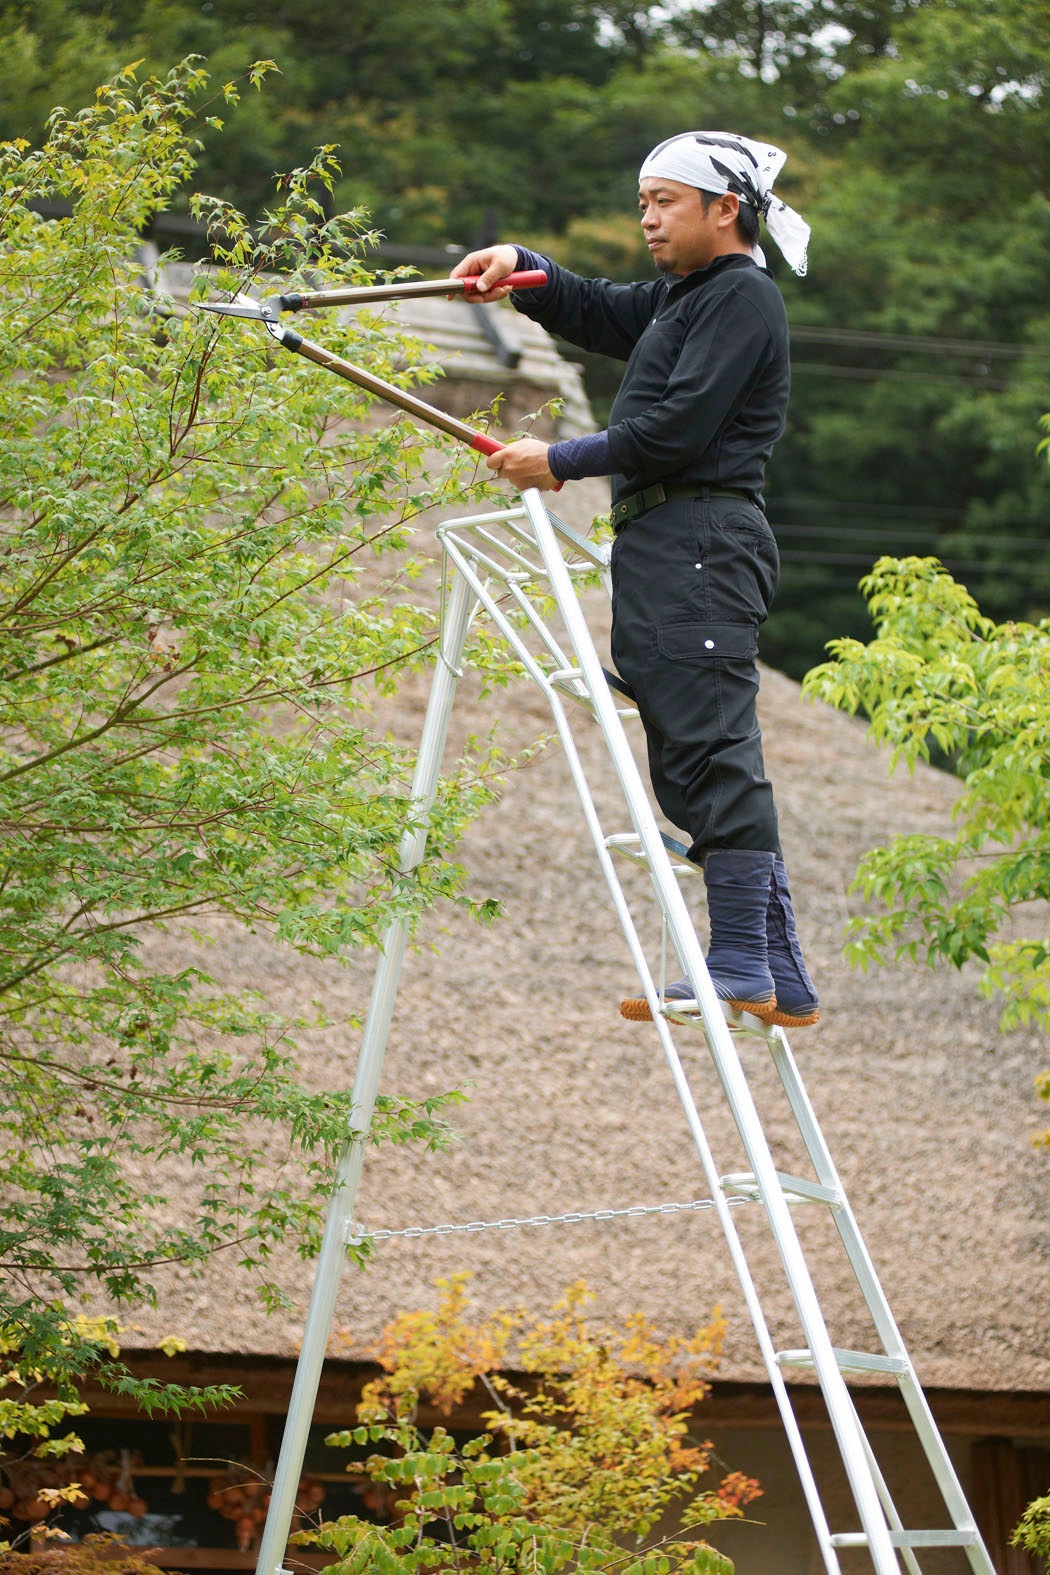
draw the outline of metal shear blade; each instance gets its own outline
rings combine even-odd
[[[270,298],[260,301],[244,295],[237,295],[229,302],[200,302],[194,303],[198,309],[231,316],[262,321],[269,324],[276,322],[280,309],[277,298]]]

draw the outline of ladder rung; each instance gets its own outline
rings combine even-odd
[[[546,675],[553,687],[575,699],[589,705],[594,705],[586,687],[581,669],[556,669]],[[630,687],[616,675],[603,668],[602,672],[608,686],[617,697],[625,701],[626,705],[620,714],[637,711],[637,701]]]
[[[770,1026],[751,1014],[736,1009],[727,1002],[719,1002],[723,1017],[730,1032],[734,1034],[753,1034],[768,1041],[775,1031]],[[702,1009],[697,1005],[680,1009],[685,1003],[666,1002],[661,1011],[661,1016],[676,1024],[706,1030]]]
[[[889,1531],[889,1540],[894,1547],[908,1548],[957,1547],[975,1546],[978,1542],[978,1535],[975,1527],[965,1530]],[[865,1532],[835,1533],[829,1539],[832,1546],[838,1548],[867,1547],[869,1540]]]
[[[775,1174],[788,1203],[816,1203],[840,1206],[844,1200],[838,1189],[800,1178],[779,1171]],[[745,1197],[753,1201],[761,1201],[761,1194],[754,1173],[735,1173],[721,1177],[721,1187],[728,1193]]]
[[[641,839],[637,833],[616,833],[605,838],[606,845],[610,850],[641,863],[647,863],[648,859],[641,845]],[[702,874],[701,866],[688,857],[688,850],[685,845],[661,831],[661,841],[669,856],[678,867],[677,873]]]
[[[589,703],[590,697],[584,682],[582,671],[575,668],[566,668],[553,671],[547,674],[548,680],[555,689],[585,703]]]
[[[868,1372],[901,1375],[909,1372],[908,1362],[900,1358],[833,1348],[833,1354],[841,1372]],[[815,1365],[811,1351],[806,1348],[777,1352],[777,1363],[782,1366],[811,1367]]]
[[[570,669],[556,671],[547,675],[551,687],[588,709],[594,716],[596,708],[592,697],[580,672]],[[632,699],[617,707],[617,714],[620,718],[637,715],[635,704]]]

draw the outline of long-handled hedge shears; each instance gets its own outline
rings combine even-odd
[[[359,386],[421,420],[462,441],[481,454],[492,455],[505,447],[501,442],[309,340],[280,322],[281,313],[331,306],[352,305],[402,298],[476,293],[478,276],[429,280],[412,280],[391,284],[282,294],[259,300],[241,294],[226,302],[195,302],[201,310],[262,322],[271,336],[285,348]],[[513,273],[499,281],[501,287],[510,286],[516,289],[536,288],[547,283],[547,275],[539,269]]]

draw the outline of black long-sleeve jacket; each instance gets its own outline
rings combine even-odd
[[[766,464],[784,428],[790,383],[788,325],[782,297],[771,275],[745,254],[729,254],[685,277],[622,285],[579,277],[544,257],[537,260],[550,274],[546,287],[512,295],[514,307],[573,344],[628,362],[607,428],[611,455],[617,473],[611,477],[614,502],[659,481],[672,485],[740,489],[760,498]]]

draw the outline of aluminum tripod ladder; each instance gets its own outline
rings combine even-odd
[[[828,1575],[841,1575],[840,1552],[860,1549],[877,1575],[921,1575],[921,1550],[953,1548],[976,1575],[995,1574],[877,1278],[784,1034],[743,1013],[727,1016],[713,989],[680,885],[684,850],[660,833],[623,727],[624,700],[600,665],[573,582],[608,570],[608,549],[590,543],[549,514],[538,492],[529,490],[518,508],[449,521],[438,530],[448,572],[438,657],[412,788],[416,827],[403,837],[399,867],[408,872],[421,861],[470,622],[480,608],[492,619],[550,706],[612,901],[651,1007],[654,1022],[751,1318]],[[406,920],[389,927],[375,976],[353,1092],[352,1130],[339,1162],[257,1569],[259,1575],[278,1575],[282,1564],[347,1242],[355,1238],[353,1211],[409,931]],[[871,1374],[895,1380],[944,1506],[943,1528],[905,1528],[846,1383],[846,1374]],[[827,1328],[793,1216],[800,1207],[830,1214],[876,1332],[870,1352],[835,1348]],[[784,1374],[792,1368],[809,1368],[820,1386],[860,1529],[830,1528]],[[804,1342],[798,1349],[776,1350],[734,1218],[741,1198],[760,1204],[793,1300]],[[716,1163],[675,1044],[674,1030],[701,1030],[749,1166],[745,1173],[722,1174]],[[813,1172],[809,1178],[777,1170],[738,1052],[737,1039],[764,1039]],[[630,830],[607,834],[600,821],[569,722],[581,706],[598,723],[619,785]],[[654,974],[617,872],[623,857],[646,869],[666,943]],[[662,1007],[665,959],[669,949],[692,984],[699,1011],[684,1013]],[[851,1556],[846,1570],[863,1567]]]

